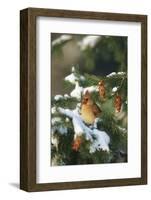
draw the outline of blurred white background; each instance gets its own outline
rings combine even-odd
[[[84,10],[111,12],[146,14],[148,15],[148,54],[150,56],[151,47],[151,41],[150,37],[151,33],[151,24],[150,20],[151,14],[151,6],[149,0],[129,0],[125,1],[113,0],[78,0],[74,1],[68,0],[58,1],[60,0],[51,1],[53,0],[39,0],[35,1],[23,0],[22,1],[16,0],[10,1],[6,0],[1,2],[0,11],[0,79],[0,144],[0,193],[1,199],[19,199],[23,200],[34,199],[64,199],[90,199],[94,198],[107,200],[110,199],[135,199],[133,198],[142,199],[150,199],[151,193],[151,151],[150,125],[148,128],[148,139],[149,143],[148,152],[149,164],[148,169],[150,168],[148,175],[148,185],[146,186],[117,187],[113,188],[89,189],[79,190],[46,192],[34,193],[27,193],[18,189],[19,181],[19,10],[28,7],[33,7],[54,8],[61,9]],[[151,84],[150,78],[151,74],[150,68],[148,71],[148,85]],[[151,60],[148,55],[148,66],[150,66]],[[150,102],[150,87],[149,85],[148,96]],[[150,113],[149,111],[148,116],[150,121]],[[150,110],[150,103],[147,108]]]

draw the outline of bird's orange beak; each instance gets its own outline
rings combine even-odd
[[[82,104],[86,104],[88,102],[88,98],[83,98],[82,100]]]

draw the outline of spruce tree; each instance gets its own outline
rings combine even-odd
[[[53,95],[51,101],[51,165],[55,166],[68,165],[93,164],[110,163],[127,162],[127,77],[125,56],[120,52],[121,56],[117,53],[121,47],[117,45],[118,41],[114,42],[112,37],[108,38],[106,37],[101,44],[108,50],[108,46],[112,44],[112,48],[116,50],[113,56],[110,52],[111,60],[114,55],[114,61],[118,63],[120,67],[117,68],[123,71],[112,72],[106,75],[100,75],[89,73],[89,70],[85,71],[78,67],[71,66],[68,75],[64,77],[64,84],[61,86],[69,93]],[[82,116],[81,112],[84,98],[87,92],[91,100],[100,111],[100,115],[95,118],[94,123],[86,123]],[[96,65],[95,61],[98,59],[97,56],[98,52],[94,54],[94,46],[88,46],[80,50],[84,54],[83,58],[87,61],[85,65]],[[57,53],[57,48],[61,47],[72,38],[68,36],[67,40],[56,43],[53,47],[53,53]],[[105,59],[102,50],[100,55],[101,55],[105,61]],[[98,40],[95,46],[99,45],[101,41]]]

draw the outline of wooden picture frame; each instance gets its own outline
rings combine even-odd
[[[59,190],[70,189],[93,188],[116,186],[134,185],[147,184],[147,16],[145,15],[126,14],[110,13],[97,12],[77,11],[47,9],[35,8],[28,8],[20,11],[20,17],[20,189],[31,192],[36,191]],[[89,20],[96,20],[128,22],[141,22],[141,177],[120,179],[100,180],[96,180],[69,182],[47,183],[36,183],[36,19],[40,16],[49,17],[77,19],[82,20],[88,19]]]

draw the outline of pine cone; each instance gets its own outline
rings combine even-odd
[[[120,95],[116,95],[114,101],[115,112],[120,112],[121,110],[122,103],[122,99]]]
[[[105,99],[106,93],[104,80],[100,80],[98,86],[99,84],[99,94],[101,98]]]
[[[78,151],[82,142],[82,140],[80,136],[77,136],[76,139],[75,138],[72,145],[72,149],[75,151]]]

